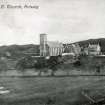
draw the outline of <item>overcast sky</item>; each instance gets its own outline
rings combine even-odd
[[[0,45],[15,44],[35,44],[39,43],[39,35],[40,33],[44,33],[48,34],[48,40],[52,40],[65,42],[69,42],[69,43],[92,38],[104,38],[105,36],[105,0],[0,0],[0,4],[5,4],[5,5],[9,4],[16,5],[22,5],[22,6],[26,4],[34,5],[38,5],[40,9],[0,9]]]

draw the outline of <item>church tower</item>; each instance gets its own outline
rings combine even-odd
[[[44,32],[43,34],[40,34],[40,56],[41,56],[45,57],[47,54],[47,36]]]

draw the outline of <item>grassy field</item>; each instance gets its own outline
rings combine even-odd
[[[75,77],[23,77],[19,78],[15,77],[0,77],[0,86],[4,86],[4,88],[10,90],[10,93],[6,94],[0,94],[0,105],[80,105],[83,103],[89,103],[90,101],[83,93],[83,92],[93,99],[94,100],[100,99],[104,96],[105,92],[105,77],[91,76],[85,77],[87,76],[77,76],[79,77],[73,76]]]

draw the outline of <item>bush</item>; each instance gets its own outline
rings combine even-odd
[[[81,62],[79,60],[75,62],[72,64],[76,67],[81,66]]]

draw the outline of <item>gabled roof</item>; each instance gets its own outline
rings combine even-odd
[[[47,44],[49,47],[63,47],[63,44],[57,41],[48,41]]]

